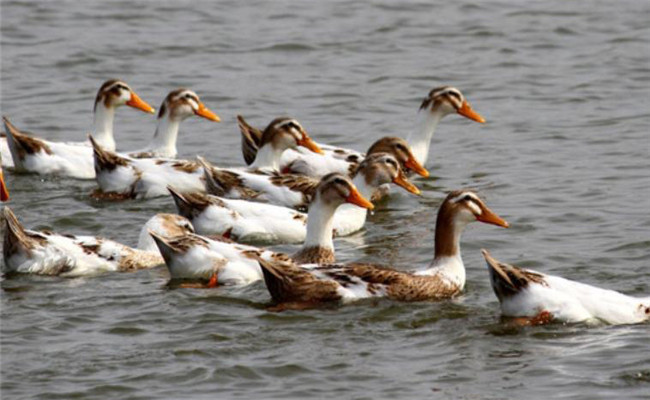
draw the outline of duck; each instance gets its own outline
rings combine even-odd
[[[93,179],[95,175],[92,156],[92,149],[87,142],[57,142],[45,140],[18,130],[5,115],[3,119],[7,136],[0,141],[0,149],[5,145],[1,143],[6,141],[10,152],[14,167],[17,171],[33,173],[44,175],[54,175],[79,179]],[[140,98],[130,86],[118,79],[111,79],[102,84],[97,94],[93,108],[94,118],[94,137],[104,148],[115,150],[115,141],[113,135],[113,123],[116,109],[124,105],[149,113],[155,113],[154,108]]]
[[[345,158],[329,157],[312,157],[306,154],[296,159],[287,165],[282,169],[282,174],[294,174],[318,177],[325,173],[337,172],[342,173],[352,174],[365,157],[377,153],[389,153],[396,157],[404,169],[410,174],[415,173],[425,178],[429,176],[429,172],[416,159],[411,148],[405,139],[393,136],[386,136],[379,139],[373,143],[362,157],[358,157],[354,155]]]
[[[3,212],[6,223],[3,251],[5,273],[11,273],[56,276],[68,278],[96,275],[109,272],[128,272],[162,265],[164,261],[153,241],[144,239],[142,233],[138,248],[133,248],[115,241],[95,236],[61,234],[45,230],[39,231],[26,229],[19,221],[11,209],[5,206]],[[147,222],[143,228],[147,238],[149,232],[157,232],[161,237],[176,236],[193,232],[192,224],[186,219],[174,214],[158,214]]]
[[[5,183],[3,171],[3,166],[2,164],[3,160],[1,152],[0,155],[0,202],[5,202],[9,200],[9,192]]]
[[[153,138],[145,148],[132,151],[126,152],[131,158],[166,158],[175,159],[178,153],[177,148],[177,138],[181,122],[192,116],[197,116],[213,122],[221,122],[220,117],[212,111],[203,103],[195,92],[186,88],[180,88],[172,91],[166,96],[161,105],[157,116],[158,122]],[[107,148],[93,136],[96,142],[104,149],[110,151],[114,151],[115,149]]]
[[[255,255],[263,271],[265,283],[277,310],[309,308],[329,303],[347,303],[366,298],[383,297],[398,301],[412,302],[417,301],[432,301],[452,298],[460,294],[464,289],[466,274],[460,251],[460,237],[465,227],[470,223],[477,221],[506,228],[510,225],[486,206],[475,192],[468,190],[457,190],[451,192],[441,204],[436,221],[434,259],[427,267],[411,271],[404,271],[373,264],[355,262],[346,264],[299,264],[292,260],[282,259],[268,259]]]
[[[202,159],[205,173],[206,191],[211,194],[225,198],[253,200],[301,210],[306,210],[319,179],[314,177],[295,174],[283,174],[275,172],[261,174],[253,172],[240,170],[231,170],[214,167]],[[429,172],[414,158],[407,143],[403,139],[391,137],[379,139],[371,148],[372,153],[388,152],[393,155],[398,161],[403,169],[415,172],[423,176],[428,176]],[[386,185],[382,185],[372,194],[373,199],[377,200],[387,193]],[[346,164],[344,174],[354,174],[360,164]],[[353,224],[359,228],[363,225],[363,220],[360,225]]]
[[[204,235],[224,235],[239,242],[272,244],[287,243],[302,243],[308,235],[307,225],[308,215],[292,208],[237,199],[230,199],[202,193],[181,193],[173,187],[169,187],[179,214],[191,220],[197,233]],[[358,166],[351,180],[365,198],[370,198],[378,188],[385,184],[393,183],[416,195],[420,194],[419,188],[412,184],[393,155],[386,153],[374,153],[369,156]],[[332,224],[334,236],[347,236],[361,229],[365,223],[367,212],[363,209],[350,204],[344,204],[339,207],[334,215]],[[315,205],[313,201],[309,206],[310,212]]]
[[[460,90],[451,86],[443,86],[432,89],[422,102],[418,114],[418,128],[406,138],[412,149],[418,162],[425,166],[429,155],[430,142],[441,119],[450,114],[455,113],[474,121],[485,124],[485,119],[473,109]],[[318,144],[323,149],[325,157],[315,158],[310,154],[299,151],[288,151],[284,153],[281,162],[281,170],[285,173],[295,173],[318,177],[330,172],[340,172],[345,163],[357,163],[363,160],[365,154],[349,149]],[[239,115],[238,119],[241,135],[242,152],[247,165],[251,162],[257,148],[259,148],[260,130],[252,127]]]
[[[202,158],[197,156],[198,161],[157,158],[140,159],[121,155],[107,151],[90,139],[93,145],[99,190],[95,192],[96,197],[127,198],[150,198],[170,195],[166,186],[173,186],[182,192],[202,192],[206,191],[204,182],[205,176],[204,168],[208,162]],[[253,167],[240,171],[228,168],[221,169],[226,174],[244,173],[256,176],[275,173],[275,168],[282,152],[288,148],[299,146],[304,146],[315,152],[320,151],[308,134],[296,120],[288,117],[274,120],[267,128],[264,133],[264,141]]]
[[[173,280],[186,280],[203,281],[208,288],[217,285],[248,284],[262,279],[262,273],[255,258],[284,259],[290,256],[265,249],[233,242],[229,239],[219,238],[209,238],[195,234],[188,234],[177,237],[165,237],[152,232],[151,235],[158,245]],[[348,204],[364,209],[373,209],[373,204],[361,194],[349,178],[341,174],[333,173],[322,178],[317,188],[313,204],[310,208],[307,224],[307,233],[303,246],[292,258],[298,262],[333,262],[335,258],[333,240],[333,217],[337,208]]]
[[[601,288],[559,277],[502,263],[493,257],[487,249],[482,249],[489,273],[491,285],[500,304],[501,312],[504,317],[514,318],[519,325],[539,325],[553,322],[566,323],[577,323],[634,324],[650,320],[650,297],[641,298],[629,296],[612,290]]]

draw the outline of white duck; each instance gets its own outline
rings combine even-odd
[[[419,120],[417,130],[408,136],[407,140],[420,164],[425,165],[428,158],[430,143],[436,128],[441,119],[450,113],[457,113],[465,117],[484,124],[485,119],[473,110],[461,92],[456,88],[449,86],[444,86],[433,89],[422,103],[418,115]],[[315,157],[311,154],[301,151],[288,151],[284,153],[280,164],[282,173],[292,173],[318,177],[331,172],[344,172],[346,163],[360,163],[366,155],[353,150],[320,144],[326,157]],[[242,150],[245,161],[249,164],[254,157],[256,150],[259,146],[260,131],[250,126],[242,117],[238,116],[239,125],[242,136]]]
[[[149,232],[156,232],[163,237],[176,236],[193,232],[191,223],[181,216],[168,214],[160,214],[149,220],[142,231],[139,248],[135,249],[115,241],[93,236],[77,236],[46,231],[36,231],[25,229],[10,209],[5,206],[4,213],[6,225],[3,250],[4,262],[4,272],[71,277],[95,275],[106,272],[124,272],[153,267],[160,265],[164,262],[154,242],[147,239]]]
[[[14,165],[17,171],[36,173],[46,175],[50,174],[80,179],[91,179],[95,177],[95,172],[93,167],[92,150],[88,142],[56,142],[44,140],[18,130],[7,118],[3,117],[7,138],[8,145]],[[95,100],[94,109],[94,137],[103,147],[115,150],[115,141],[113,135],[113,123],[116,108],[125,105],[150,113],[155,113],[154,109],[140,98],[127,84],[119,80],[109,80],[104,83],[99,90]]]
[[[488,267],[492,286],[500,303],[502,315],[515,318],[518,323],[534,325],[552,322],[603,322],[609,324],[632,324],[650,320],[650,297],[641,298],[631,297],[615,291],[600,288],[567,279],[517,267],[499,262],[490,255],[488,251],[483,249],[482,252]]]
[[[154,233],[152,235],[157,243],[168,267],[172,279],[184,279],[209,281],[208,286],[219,284],[247,284],[262,278],[261,270],[257,264],[256,257],[272,259],[284,259],[288,256],[255,247],[233,243],[228,240],[213,240],[194,234],[185,235],[174,238],[163,238]],[[334,248],[332,239],[334,214],[337,208],[344,203],[364,208],[373,209],[372,203],[365,199],[348,178],[340,174],[329,174],[322,178],[316,191],[314,202],[310,208],[305,242],[301,250],[293,256],[299,262],[334,262]]]
[[[173,188],[170,189],[179,213],[192,221],[197,233],[204,235],[225,235],[239,242],[272,243],[302,243],[307,235],[307,214],[290,208],[238,199],[229,199],[198,193],[190,193],[182,194]],[[397,161],[392,155],[385,153],[374,153],[366,158],[357,168],[352,181],[364,198],[370,198],[378,187],[391,182],[401,186],[411,193],[419,194],[419,190],[406,177]],[[361,208],[346,204],[339,207],[333,217],[332,227],[336,236],[345,236],[360,230],[365,223],[367,212]],[[315,206],[313,202],[309,207],[311,213]]]
[[[200,163],[192,161],[161,159],[136,159],[119,155],[105,151],[99,146],[94,146],[97,175],[97,179],[100,189],[98,195],[102,196],[130,198],[148,198],[168,195],[167,186],[171,185],[181,192],[205,192],[204,175],[204,169]],[[314,151],[320,151],[297,121],[289,118],[281,118],[272,122],[264,133],[264,143],[252,168],[247,171],[238,171],[234,169],[220,169],[225,174],[246,174],[254,176],[264,176],[260,179],[269,179],[264,173],[272,173],[283,151],[290,147],[305,146]]]
[[[466,225],[475,221],[479,221],[504,227],[509,227],[507,223],[488,208],[474,192],[464,190],[450,193],[440,207],[436,223],[434,259],[428,267],[418,270],[407,272],[365,263],[311,265],[301,265],[285,260],[270,260],[263,257],[258,257],[267,287],[279,310],[290,308],[303,308],[331,302],[348,302],[371,297],[385,297],[401,301],[425,301],[447,299],[457,295],[463,290],[465,282],[465,269],[460,253],[460,236]]]

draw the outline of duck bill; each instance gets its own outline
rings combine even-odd
[[[419,175],[423,177],[428,177],[429,173],[427,169],[425,168],[411,155],[409,159],[404,163],[404,167],[408,168],[408,169],[413,171]]]
[[[475,121],[481,123],[485,123],[486,121],[482,116],[472,109],[470,105],[467,101],[468,100],[464,100],[461,106],[457,111],[457,113],[467,118]]]
[[[303,146],[311,151],[319,154],[323,154],[323,152],[321,148],[308,136],[307,135],[303,135],[303,137],[298,143],[299,146]]]
[[[374,209],[374,205],[368,200],[360,194],[361,193],[354,187],[346,199],[346,202],[356,205],[360,207],[365,208],[370,210]]]
[[[422,194],[421,193],[418,187],[417,187],[412,183],[408,180],[408,179],[401,171],[397,177],[393,179],[393,183],[403,188],[409,192],[418,195]]]
[[[138,96],[135,92],[131,91],[131,96],[129,101],[127,101],[126,105],[144,111],[144,112],[154,114],[156,110]]]
[[[204,118],[214,122],[220,122],[221,120],[219,116],[210,110],[201,102],[199,102],[199,106],[197,110],[194,111],[196,115]]]
[[[9,193],[5,184],[3,173],[4,172],[0,171],[0,201],[4,202],[9,200]]]
[[[487,207],[483,207],[481,214],[476,217],[478,221],[485,223],[491,224],[507,228],[509,227],[509,223],[503,219]]]

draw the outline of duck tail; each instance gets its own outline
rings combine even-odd
[[[255,159],[260,146],[263,133],[262,131],[248,124],[241,115],[237,115],[237,120],[241,135],[241,146],[244,159],[247,165],[251,165]]]
[[[221,175],[223,175],[221,170],[215,168],[206,160],[203,157],[197,156],[198,161],[204,169],[204,176],[206,188],[206,191],[211,194],[218,196],[224,196],[228,192],[229,188],[227,184],[227,180]]]
[[[262,270],[265,282],[268,290],[274,300],[279,301],[283,300],[285,294],[288,290],[290,286],[290,280],[284,274],[283,267],[287,267],[284,265],[280,265],[280,263],[276,261],[268,261],[258,256],[257,260]]]
[[[171,194],[177,208],[179,215],[180,215],[191,220],[207,208],[211,203],[208,197],[201,193],[181,193],[170,185],[166,187]]]
[[[34,137],[30,134],[18,130],[9,120],[6,116],[3,116],[3,121],[11,154],[17,168],[22,168],[22,162],[27,155],[42,152],[52,155],[52,151],[48,145],[43,141]]]
[[[3,248],[3,255],[6,263],[9,258],[15,254],[19,253],[27,255],[30,255],[32,250],[41,244],[36,239],[31,237],[25,230],[24,226],[20,223],[15,215],[9,207],[5,206],[3,212],[5,219],[6,225]]]
[[[172,258],[180,253],[177,248],[173,245],[169,239],[157,233],[152,230],[149,230],[148,233],[154,240],[166,264],[170,263]]]
[[[502,263],[492,257],[486,249],[482,249],[481,251],[486,261],[489,270],[491,283],[494,291],[500,302],[509,297],[514,296],[533,283],[545,285],[544,276],[535,272],[522,269],[508,264]]]
[[[112,171],[121,166],[127,167],[130,162],[129,160],[116,154],[116,153],[103,149],[90,134],[88,137],[93,148],[94,160],[94,166],[96,174],[99,175],[100,171]]]

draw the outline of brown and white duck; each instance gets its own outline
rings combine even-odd
[[[297,174],[255,174],[244,171],[225,170],[208,166],[206,170],[206,188],[209,193],[225,198],[255,200],[281,206],[299,209],[305,209],[311,198],[311,194],[318,183],[318,178]],[[396,159],[402,169],[415,172],[423,176],[428,176],[428,172],[414,157],[407,143],[402,139],[394,137],[385,137],[373,144],[369,150],[370,155],[388,153]],[[359,170],[359,163],[345,163],[345,170],[336,172],[352,176]],[[383,186],[379,192],[375,186],[378,196],[387,190]],[[356,185],[363,187],[362,182],[354,180]],[[363,224],[363,220],[359,226],[353,230],[358,230]],[[363,193],[368,196],[373,196],[374,193]]]
[[[199,162],[182,160],[173,160],[156,158],[144,159],[136,159],[119,155],[105,151],[99,146],[94,146],[97,175],[97,181],[103,194],[115,197],[120,196],[131,198],[148,198],[168,195],[167,186],[172,186],[181,192],[205,192],[203,161]],[[279,158],[283,151],[289,148],[300,146],[306,146],[313,151],[321,151],[298,122],[290,118],[280,118],[272,122],[264,133],[264,143],[259,153],[259,157],[254,163],[254,167],[246,171],[226,168],[218,170],[229,176],[235,174],[250,174],[256,176],[274,172]]]
[[[198,235],[190,234],[179,237],[166,239],[152,232],[168,267],[172,279],[198,280],[209,281],[211,286],[215,284],[246,284],[262,279],[262,273],[255,258],[282,259],[288,256],[256,247],[234,243],[228,240],[217,240]],[[364,209],[372,209],[373,205],[360,193],[348,177],[340,174],[329,174],[322,178],[317,188],[307,221],[307,232],[304,245],[293,257],[298,262],[334,262],[334,248],[332,239],[334,214],[337,208],[345,203]]]
[[[471,108],[469,103],[458,89],[450,86],[441,86],[433,89],[423,101],[418,114],[418,125],[415,131],[406,138],[412,149],[416,159],[420,164],[425,165],[428,158],[430,142],[440,120],[447,115],[455,113],[477,122],[484,123],[485,119]],[[330,172],[344,172],[346,163],[358,163],[363,160],[365,154],[352,150],[338,147],[319,144],[324,152],[324,157],[314,157],[310,154],[299,151],[288,151],[284,153],[280,163],[282,171],[286,173],[298,173],[318,177]],[[239,122],[242,138],[242,150],[245,160],[249,165],[259,145],[260,131],[250,126],[240,115]]]
[[[500,262],[491,256],[487,250],[481,250],[488,266],[491,284],[500,303],[502,315],[514,318],[518,324],[535,325],[551,322],[564,322],[568,323],[583,322],[603,322],[609,324],[632,324],[650,320],[650,297],[640,298],[629,296],[612,290],[604,289],[559,277],[521,268]]]
[[[25,229],[10,209],[5,206],[4,213],[6,224],[3,249],[4,272],[69,277],[89,276],[107,272],[124,272],[153,267],[160,265],[164,262],[157,248],[151,240],[147,240],[149,232],[155,232],[162,237],[175,236],[193,232],[191,223],[183,217],[169,214],[159,214],[148,221],[143,230],[138,249],[108,239],[92,236],[80,236],[44,231],[37,231]]]
[[[0,148],[8,146],[11,156],[5,160],[13,161],[13,166],[19,171],[35,173],[46,175],[50,174],[80,179],[91,179],[95,177],[92,155],[92,149],[88,142],[56,142],[38,138],[30,134],[20,131],[11,123],[7,117],[3,117],[7,138],[0,139]],[[108,80],[100,88],[96,97],[93,110],[94,114],[94,124],[93,137],[105,148],[115,151],[115,142],[113,134],[113,123],[116,109],[125,105],[150,113],[154,113],[154,109],[140,98],[127,84],[120,80]]]
[[[318,177],[325,171],[351,174],[365,157],[378,153],[388,153],[394,156],[406,171],[412,172],[424,177],[428,177],[429,173],[415,157],[408,143],[405,139],[397,137],[387,136],[379,139],[371,145],[363,157],[350,156],[345,159],[330,157],[311,157],[305,155],[293,161],[283,168],[283,173],[297,174]]]
[[[179,213],[192,221],[197,233],[205,235],[227,235],[240,242],[255,243],[302,243],[308,235],[307,230],[307,214],[290,208],[238,199],[231,199],[199,193],[181,193],[174,188],[170,188]],[[377,188],[389,183],[393,183],[417,195],[420,191],[410,182],[393,156],[386,153],[375,153],[364,160],[357,168],[354,174],[353,183],[364,197],[369,198],[376,192]],[[333,217],[332,225],[336,236],[346,236],[359,230],[364,226],[367,213],[364,209],[346,204],[339,207]],[[309,207],[310,215],[314,206],[313,202]]]
[[[407,272],[376,265],[363,263],[312,265],[301,265],[285,259],[272,260],[262,257],[258,257],[267,287],[272,297],[280,308],[302,308],[329,302],[348,302],[371,297],[386,297],[401,301],[413,301],[436,300],[451,298],[457,295],[463,290],[465,283],[465,269],[460,252],[460,237],[467,224],[478,221],[508,228],[508,223],[489,209],[475,193],[467,190],[450,192],[440,207],[436,223],[434,259],[430,265],[423,269]]]

